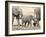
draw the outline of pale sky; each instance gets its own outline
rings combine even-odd
[[[34,9],[36,9],[32,7],[20,6],[21,10],[22,8],[23,15],[34,15]]]

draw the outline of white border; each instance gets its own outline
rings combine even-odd
[[[8,5],[8,9],[9,17],[9,34],[19,34],[23,33],[21,34],[28,33],[38,33],[43,32],[43,5],[38,4],[40,5],[34,4],[36,5],[32,4],[27,4],[23,3],[25,4],[21,3],[10,3],[9,1]],[[41,25],[41,29],[39,30],[20,30],[12,31],[12,21],[11,23],[12,19],[11,20],[12,17],[12,6],[25,6],[36,7],[40,7],[41,9],[41,22],[40,20],[41,24],[39,25]]]

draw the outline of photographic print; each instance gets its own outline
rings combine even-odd
[[[6,20],[5,24],[6,22],[5,29],[5,33],[6,31],[5,35],[19,35],[32,34],[41,34],[45,32],[45,27],[44,29],[45,23],[44,25],[45,21],[45,16],[44,18],[45,14],[44,15],[45,11],[45,8],[44,10],[45,4],[44,3],[40,3],[30,2],[25,2],[13,1],[6,1],[5,4],[5,9],[6,13],[5,11],[6,15],[5,14],[6,18]]]
[[[36,7],[35,9],[35,7],[31,7],[21,6],[16,6],[18,7],[14,6],[12,8],[12,30],[26,30],[30,29],[28,30],[33,29],[40,29],[40,23],[39,23],[41,18],[40,17],[40,7]]]

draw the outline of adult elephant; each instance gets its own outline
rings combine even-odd
[[[22,9],[21,8],[17,6],[18,7],[14,6],[13,8],[12,6],[12,13],[13,17],[11,18],[13,19],[12,21],[13,23],[14,19],[15,16],[18,22],[18,24],[20,24],[19,21],[19,19],[21,19],[23,15],[22,13]]]

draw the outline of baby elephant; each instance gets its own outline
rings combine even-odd
[[[29,26],[31,20],[30,16],[23,16],[22,19],[22,23],[25,27],[26,25]]]

